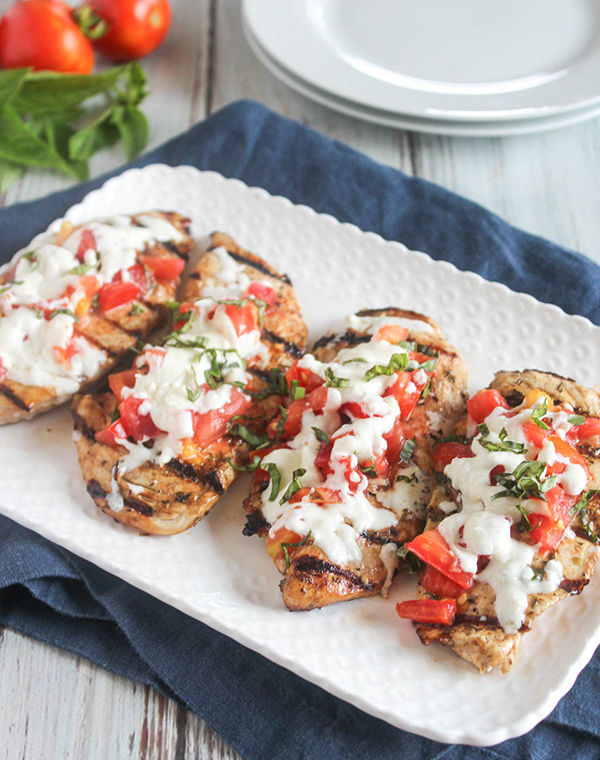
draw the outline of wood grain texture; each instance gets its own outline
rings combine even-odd
[[[600,119],[542,135],[478,140],[421,135],[377,126],[337,114],[293,92],[267,72],[254,57],[243,36],[240,19],[240,0],[173,0],[173,26],[165,45],[142,63],[148,73],[150,96],[143,106],[151,123],[150,147],[158,145],[219,108],[239,98],[253,98],[280,113],[361,150],[382,163],[438,183],[485,206],[517,226],[580,251],[600,262]],[[147,687],[109,674],[83,659],[7,630],[0,630],[0,760],[96,760],[134,758],[141,760],[232,760],[239,757],[203,721]],[[38,197],[70,185],[71,181],[54,174],[30,172],[0,199],[2,205]],[[92,159],[92,177],[109,170],[124,160],[119,146]],[[0,13],[14,1],[0,0]]]

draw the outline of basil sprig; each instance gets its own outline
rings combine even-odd
[[[526,449],[524,444],[518,443],[507,439],[508,434],[506,428],[502,428],[498,436],[500,442],[493,442],[489,440],[490,431],[488,427],[485,423],[478,424],[478,429],[481,436],[478,441],[481,446],[492,452],[508,452],[520,454],[524,453]]]

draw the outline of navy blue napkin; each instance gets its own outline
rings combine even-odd
[[[107,669],[154,686],[204,718],[248,760],[343,760],[382,760],[419,757],[470,760],[488,758],[599,758],[600,752],[600,657],[597,653],[569,693],[546,720],[526,736],[486,749],[444,745],[403,732],[367,715],[216,632],[65,551],[7,519],[0,516],[0,622],[84,656]],[[380,165],[360,153],[286,119],[253,102],[243,101],[230,105],[182,135],[119,170],[159,162],[171,165],[188,164],[241,180],[356,225],[484,276],[600,323],[600,268],[584,257],[516,229],[484,209],[437,186]],[[108,175],[38,201],[17,205],[0,211],[0,261],[4,261],[74,203],[105,181]]]

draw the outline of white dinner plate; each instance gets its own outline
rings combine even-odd
[[[0,428],[0,457],[11,466],[0,469],[0,511],[11,518],[366,711],[394,725],[440,741],[490,745],[526,732],[546,716],[572,685],[600,642],[600,583],[593,581],[583,594],[554,606],[524,638],[515,668],[507,675],[495,672],[483,676],[451,652],[436,645],[422,647],[410,622],[397,618],[394,603],[415,593],[415,577],[402,575],[394,582],[390,598],[361,599],[310,612],[290,613],[282,604],[278,575],[260,538],[241,535],[245,519],[241,505],[249,481],[241,476],[205,520],[184,534],[169,537],[140,535],[100,512],[87,494],[77,461],[68,409],[62,408],[28,422]],[[66,218],[77,224],[101,215],[165,208],[191,216],[193,234],[199,238],[216,229],[228,232],[244,246],[265,256],[276,268],[291,275],[313,339],[340,319],[362,307],[399,306],[432,315],[460,351],[470,372],[472,388],[488,384],[495,369],[535,367],[568,375],[592,385],[600,374],[600,357],[588,348],[600,341],[600,329],[587,320],[480,278],[357,228],[242,183],[188,167],[154,165],[113,178],[67,212]]]
[[[573,125],[600,115],[600,101],[579,109],[556,114],[523,120],[479,122],[451,121],[427,119],[370,108],[338,97],[316,87],[289,72],[270,56],[261,46],[246,23],[243,26],[247,41],[260,62],[275,76],[291,88],[310,99],[344,114],[384,126],[426,133],[463,137],[483,137],[510,136],[543,132]]]
[[[503,121],[548,116],[588,106],[600,100],[600,7],[597,0],[449,0],[245,0],[244,17],[259,43],[280,65],[313,86],[344,99],[371,108],[420,118],[456,121]]]

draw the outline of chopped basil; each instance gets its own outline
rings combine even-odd
[[[571,425],[578,426],[582,425],[585,421],[585,417],[581,415],[572,414],[574,415],[568,415],[567,420]]]
[[[589,517],[587,511],[588,501],[591,496],[599,494],[600,491],[592,489],[584,492],[581,496],[580,500],[573,506],[569,512],[571,516],[579,515],[581,520],[583,531],[588,539],[596,545],[600,539],[591,526],[589,521]]]
[[[92,308],[98,308],[99,306],[99,294],[96,294],[92,299]]]
[[[348,387],[350,383],[350,379],[344,378],[340,378],[335,376],[332,369],[329,366],[325,371],[326,387],[341,388]]]
[[[436,446],[448,442],[454,442],[465,443],[465,438],[462,436],[460,436],[453,434],[445,436],[436,439],[434,445]]]
[[[411,476],[402,475],[398,475],[396,479],[396,482],[401,481],[399,482],[413,483],[417,483],[418,485],[419,481],[416,472],[413,472]]]
[[[57,316],[57,315],[62,314],[72,317],[75,321],[75,322],[79,322],[79,318],[70,310],[65,308],[54,309],[49,315],[48,318],[50,320]]]
[[[304,398],[306,395],[306,390],[304,387],[300,386],[298,380],[291,380],[290,393],[293,402],[294,401]]]
[[[411,573],[418,573],[424,566],[421,560],[409,550],[403,546],[402,546],[397,549],[396,556],[404,562],[406,567]]]
[[[439,359],[437,358],[433,358],[428,360],[422,364],[418,366],[418,369],[427,372],[431,371],[432,372],[434,371],[438,363]]]
[[[229,426],[228,434],[237,436],[239,437],[252,448],[255,449],[268,443],[268,439],[264,436],[258,436],[241,423],[237,422]]]
[[[531,420],[537,425],[544,430],[548,430],[551,428],[541,419],[548,413],[547,406],[547,402],[545,398],[544,399],[542,406],[532,411]]]
[[[117,402],[111,414],[111,424],[115,422],[120,416],[119,407]]]
[[[530,580],[536,581],[540,581],[544,578],[545,572],[545,567],[539,568],[535,568],[531,567],[532,573],[532,579]]]
[[[523,499],[534,498],[546,501],[545,493],[557,483],[557,476],[552,476],[542,481],[541,478],[546,468],[546,462],[534,460],[521,462],[512,473],[499,473],[494,476],[497,484],[503,486],[506,490],[493,495],[492,499],[510,496],[519,498],[519,506]]]
[[[197,401],[201,394],[201,390],[198,387],[194,390],[192,389],[188,386],[186,386],[186,390],[187,396],[189,401],[193,403],[193,402]]]
[[[142,309],[141,305],[136,302],[134,302],[128,314],[128,316],[132,316],[141,314],[143,311],[143,307]]]
[[[506,428],[502,428],[499,434],[500,441],[496,443],[489,440],[490,431],[488,427],[484,422],[477,426],[481,436],[478,441],[481,446],[492,452],[509,452],[521,454],[525,452],[525,445],[507,439],[508,434]]]
[[[407,439],[404,444],[400,453],[400,458],[403,463],[408,464],[413,454],[416,447],[416,440],[412,439]]]
[[[410,341],[400,341],[398,345],[401,347],[405,348],[406,351],[411,352],[416,352],[433,357],[439,356],[439,352],[431,347],[426,345]]]
[[[280,501],[280,504],[284,504],[286,502],[296,493],[302,488],[300,478],[306,474],[306,469],[302,468],[299,468],[293,471],[292,481],[285,492]]]
[[[33,309],[38,320],[39,318],[40,320],[44,318],[44,312],[39,308],[35,306],[34,305]]]
[[[100,262],[95,262],[97,263],[91,265],[81,264],[68,271],[67,274],[74,275],[82,275],[86,273],[91,270],[96,270],[98,267]]]
[[[517,510],[521,513],[522,519],[518,527],[519,532],[530,533],[534,528],[530,521],[530,513],[522,507],[521,502],[517,506]]]
[[[320,429],[316,427],[311,427],[314,432],[317,439],[323,443],[327,444],[327,446],[330,442],[330,439],[328,435],[323,431]]]
[[[290,560],[288,552],[288,548],[293,547],[297,547],[305,545],[312,532],[310,529],[309,531],[300,542],[296,543],[288,543],[282,542],[281,546],[283,550],[285,558],[286,564],[286,570],[288,570],[290,566]]]
[[[285,395],[287,392],[287,384],[284,373],[278,368],[271,368],[269,374],[268,385],[257,392],[246,390],[252,397],[261,400],[271,395]]]
[[[255,303],[258,309],[258,315],[259,325],[262,325],[264,321],[264,315],[267,303],[264,300],[256,298],[251,299]]]
[[[234,463],[231,459],[227,457],[225,458],[228,464],[235,470],[240,471],[251,473],[261,466],[261,456],[255,455],[251,463],[244,465],[238,465]]]
[[[371,474],[376,474],[376,470],[375,463],[374,459],[371,457],[369,461],[370,461],[370,465],[364,466],[359,465],[359,469],[366,475]]]
[[[343,363],[344,365],[354,363],[365,363],[368,361],[364,358],[360,357],[356,357],[345,361]]]
[[[422,391],[421,392],[421,398],[424,399],[428,396],[431,390],[432,386],[431,380],[432,379],[428,378],[427,382]]]
[[[405,370],[408,364],[408,356],[405,352],[401,354],[393,354],[388,364],[389,365],[376,365],[369,369],[365,374],[366,381],[369,381],[374,378],[383,375],[388,375],[390,376],[397,372]]]
[[[180,338],[180,333],[184,332],[183,327],[182,330],[170,333],[162,341],[163,345],[167,345],[172,347],[205,349],[208,343],[208,338],[204,336],[199,336],[187,339]]]

